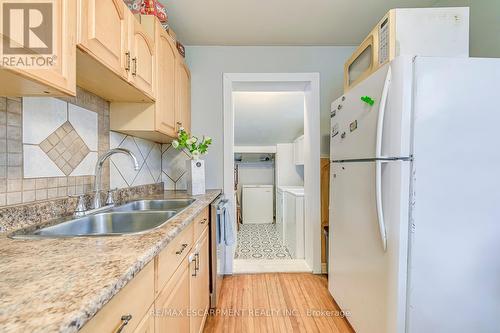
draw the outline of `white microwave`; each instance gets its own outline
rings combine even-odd
[[[400,55],[469,57],[469,7],[444,7],[440,8],[393,9],[386,14],[363,41],[344,65],[344,93],[388,62]]]

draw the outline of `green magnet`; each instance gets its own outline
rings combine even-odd
[[[370,105],[371,106],[373,106],[375,102],[376,101],[372,98],[368,96],[363,96],[362,95],[361,100],[364,102]]]

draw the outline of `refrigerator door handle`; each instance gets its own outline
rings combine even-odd
[[[381,158],[382,148],[382,140],[384,125],[384,120],[385,112],[391,79],[392,76],[391,67],[389,66],[386,76],[380,102],[377,123],[375,155],[376,158]]]
[[[380,161],[376,161],[375,169],[376,175],[375,179],[376,195],[376,206],[377,214],[379,229],[380,236],[382,243],[383,249],[385,253],[387,249],[387,238],[385,225],[383,208],[382,201],[382,163],[387,163],[387,161],[382,161],[378,160]]]

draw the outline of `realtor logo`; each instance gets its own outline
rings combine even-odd
[[[28,1],[0,0],[2,13],[1,33],[2,37],[2,60],[1,65],[15,67],[42,67],[51,66],[55,58],[53,55],[53,1],[39,1],[35,0]]]

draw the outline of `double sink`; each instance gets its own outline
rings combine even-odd
[[[102,212],[82,217],[63,220],[56,224],[35,230],[26,229],[20,230],[11,235],[12,238],[48,238],[71,237],[106,236],[132,234],[145,232],[161,226],[196,200],[194,199],[171,199],[167,200],[143,200],[130,202],[121,206],[112,207]]]

